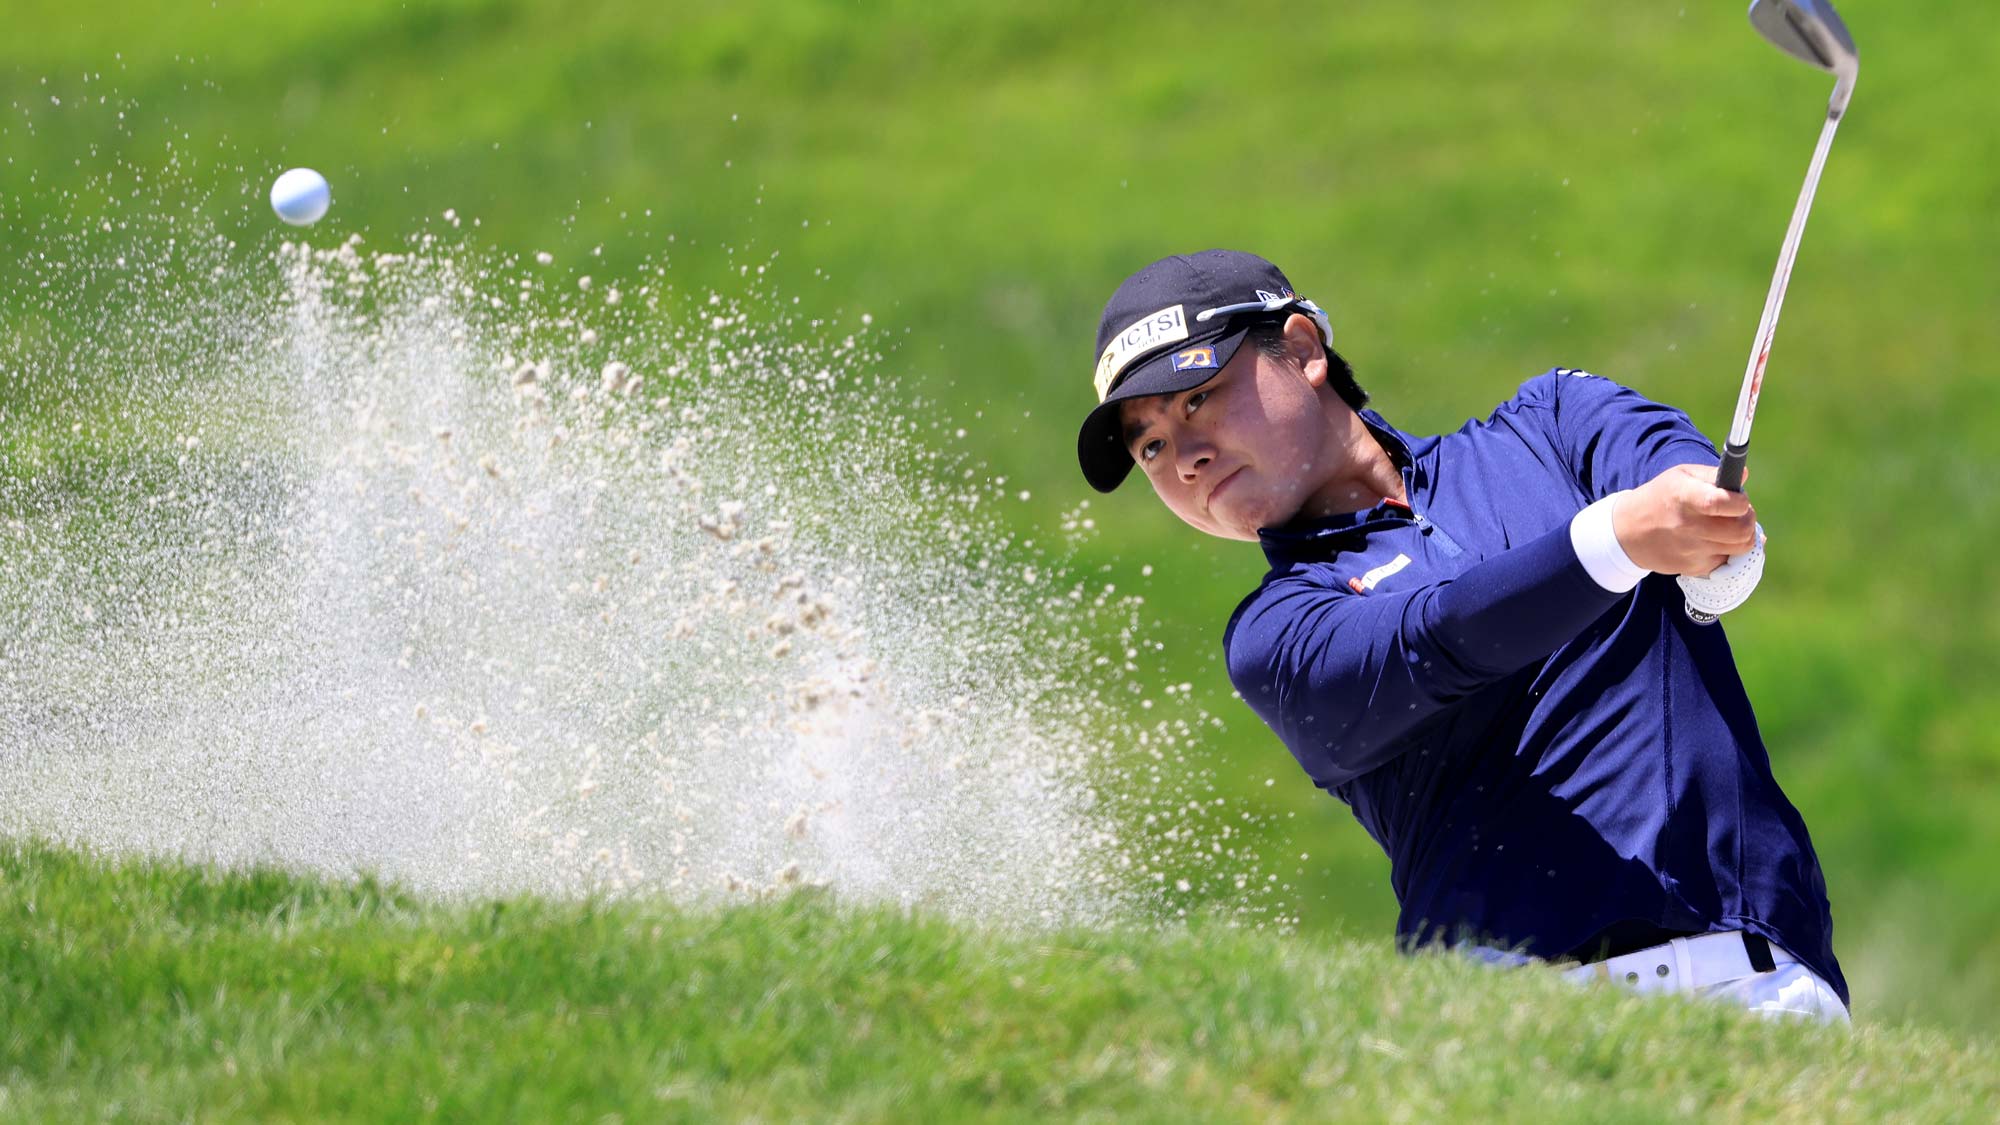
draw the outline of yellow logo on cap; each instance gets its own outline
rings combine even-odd
[[[1172,368],[1175,372],[1193,369],[1212,369],[1217,367],[1213,346],[1198,346],[1178,352],[1173,358]]]

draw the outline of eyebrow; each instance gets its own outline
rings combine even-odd
[[[1121,432],[1125,447],[1129,452],[1134,443],[1152,431],[1154,424],[1152,418],[1158,412],[1149,412],[1149,416],[1135,422],[1121,421]],[[1171,402],[1187,392],[1183,391],[1161,396],[1156,396]]]
[[[1152,424],[1149,420],[1135,425],[1129,425],[1121,422],[1121,431],[1125,447],[1129,450],[1133,442],[1151,430]],[[1156,396],[1172,400],[1205,387],[1212,389],[1224,375],[1224,370],[1217,370],[1207,381],[1194,387],[1164,395]]]

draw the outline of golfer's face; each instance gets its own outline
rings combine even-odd
[[[1215,377],[1188,392],[1130,400],[1120,408],[1127,448],[1166,506],[1191,527],[1220,537],[1255,541],[1259,529],[1289,522],[1330,473],[1329,457],[1334,455],[1328,424],[1312,377],[1295,361],[1266,356],[1247,341]]]

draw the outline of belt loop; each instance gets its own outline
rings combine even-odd
[[[1768,941],[1759,935],[1743,932],[1743,943],[1751,968],[1758,973],[1766,973],[1774,971],[1776,966]]]

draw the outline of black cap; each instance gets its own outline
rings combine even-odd
[[[1098,492],[1112,492],[1134,467],[1121,433],[1118,402],[1135,397],[1177,393],[1202,385],[1228,363],[1251,328],[1301,308],[1314,316],[1326,344],[1331,347],[1331,333],[1323,311],[1296,297],[1283,273],[1267,260],[1246,252],[1217,249],[1164,258],[1139,270],[1120,285],[1106,304],[1097,334],[1096,390],[1099,402],[1084,421],[1078,437],[1078,456],[1085,477]]]

